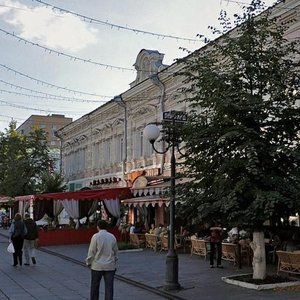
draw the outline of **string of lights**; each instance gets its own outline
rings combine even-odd
[[[1,103],[8,106],[12,107],[17,108],[28,110],[43,112],[49,113],[60,114],[61,114],[61,111],[55,111],[47,110],[39,108],[30,107],[14,103],[11,103],[7,101],[1,100],[0,99],[0,103]],[[65,112],[73,115],[77,115],[81,116],[82,115],[82,111],[81,113],[73,112]]]
[[[17,90],[23,90],[28,91],[32,93],[43,95],[46,95],[43,98],[59,100],[65,101],[78,102],[96,103],[107,102],[104,100],[100,100],[82,99],[74,97],[69,97],[47,93],[27,88],[17,85],[16,85],[0,79],[0,83],[6,84],[5,85],[16,89]],[[27,96],[26,94],[23,94],[15,92],[11,92],[16,94],[23,95]],[[0,90],[1,91],[6,92],[10,92],[8,91],[4,90]],[[28,95],[28,96],[32,96],[33,95]],[[39,97],[41,96],[36,96]]]
[[[49,113],[62,113],[66,115],[68,114],[73,115],[81,116],[86,114],[90,112],[83,112],[81,111],[80,113],[67,111],[55,111],[47,110],[36,108],[26,106],[14,103],[8,102],[9,101],[0,100],[0,104],[1,103],[5,105],[17,108],[28,110],[30,110]],[[152,100],[158,98],[158,96],[154,96],[150,97],[136,97],[129,99],[128,98],[130,104],[130,102],[140,101],[143,99]],[[165,95],[166,99],[171,99],[169,98],[175,95],[174,93],[170,93]],[[103,115],[107,116],[107,114],[105,113],[101,115],[103,116]],[[1,89],[0,91],[1,93]]]
[[[222,0],[219,2],[223,3],[221,2],[233,3],[238,4],[241,5],[239,4],[249,5],[249,2],[246,2],[234,0]]]
[[[157,33],[149,31],[142,30],[130,27],[119,25],[106,21],[104,21],[86,16],[60,7],[56,6],[53,5],[40,0],[31,0],[46,6],[46,7],[50,7],[54,10],[56,10],[62,13],[70,14],[80,18],[84,21],[90,23],[104,25],[109,27],[113,29],[121,30],[134,32],[136,34],[143,34],[148,35],[155,36],[159,38],[165,39],[165,38],[178,40],[176,41],[182,40],[190,42],[198,42],[202,40],[198,39],[188,38],[183,37],[165,34]]]
[[[114,96],[109,96],[93,94],[72,90],[66,88],[42,81],[36,78],[31,77],[18,71],[6,66],[0,63],[0,67],[2,67],[9,71],[13,72],[18,75],[24,76],[29,79],[36,82],[46,86],[64,90],[71,92],[75,94],[84,94],[102,97],[104,98],[104,97],[112,99],[113,97]],[[46,93],[42,92],[33,90],[19,86],[3,80],[0,80],[0,82],[1,82],[9,86],[15,87],[17,89],[21,89],[29,91],[36,93],[40,93],[46,95],[53,95]],[[135,97],[130,97],[130,101],[141,101],[146,99],[151,100],[152,100],[158,97],[156,96],[151,96],[153,97],[145,96],[133,96]],[[102,101],[94,100],[89,101],[92,102],[96,102],[94,103],[103,102],[108,102],[104,100]],[[168,96],[172,96],[174,94],[168,94]],[[63,98],[67,98],[69,97],[59,96]],[[77,99],[72,97],[71,100],[75,99]]]
[[[35,78],[23,73],[9,67],[3,64],[0,64],[0,66],[8,71],[12,72],[16,75],[18,75],[24,77],[44,86],[52,88],[54,88],[79,95],[86,95],[99,97],[106,98],[111,98],[114,96],[102,95],[94,93],[90,93],[82,91],[70,89],[65,87],[60,86]]]
[[[36,91],[18,86],[19,85],[14,85],[10,83],[0,80],[0,82],[3,82],[8,85],[15,86],[17,90],[18,89],[22,89],[35,92],[36,93],[40,93],[47,96],[45,96],[33,95],[14,91],[10,91],[2,89],[0,89],[0,93],[5,93],[34,98],[40,99],[53,100],[63,101],[74,102],[79,102],[102,103],[106,103],[109,101],[114,101],[111,99],[107,101],[105,100],[88,100],[75,98],[71,98],[67,97],[54,95],[38,91]],[[153,96],[134,96],[127,99],[130,102],[140,102],[144,100],[148,100],[149,101],[153,100],[158,99],[159,95],[155,95]],[[166,98],[170,98],[177,95],[176,93],[166,93],[165,96]]]
[[[48,96],[34,95],[12,91],[10,91],[2,89],[0,89],[0,93],[5,93],[12,94],[20,96],[22,96],[39,99],[55,100],[62,101],[75,102],[79,102],[100,103],[104,103],[108,101],[85,100],[73,98],[61,98],[58,96],[52,96],[49,94],[46,95]]]
[[[85,63],[94,65],[107,68],[108,69],[115,69],[123,71],[132,71],[130,72],[136,71],[132,68],[129,68],[116,66],[102,63],[94,61],[90,59],[86,59],[75,56],[58,51],[57,50],[48,48],[37,43],[35,43],[21,37],[0,28],[0,32],[4,33],[19,40],[19,42],[21,41],[25,43],[25,44],[29,44],[36,47],[40,48],[44,50],[50,54],[54,53],[60,56],[66,57],[74,61],[80,61]]]
[[[242,5],[249,5],[251,1],[247,2],[235,0],[221,0],[221,2],[223,1],[227,2],[234,3]],[[299,10],[300,8],[285,6],[284,7],[280,6],[276,6],[276,9],[283,10],[289,10],[293,9],[294,10]],[[264,8],[271,8],[275,6],[276,4],[285,3],[285,0],[274,0],[273,4],[267,7],[267,6]]]
[[[229,3],[234,3],[240,5],[248,5],[252,2],[251,1],[245,2],[246,1],[230,0],[221,0],[221,4],[223,1]],[[286,1],[284,0],[274,0],[274,3],[270,6],[268,7],[271,7],[276,4],[278,4],[282,2],[283,3]],[[291,9],[291,7],[281,7],[278,9]]]

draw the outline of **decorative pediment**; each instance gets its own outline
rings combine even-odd
[[[156,50],[152,50],[142,49],[139,53],[135,62],[134,66],[137,72],[137,76],[135,81],[130,84],[131,87],[145,80],[146,79],[148,79],[151,74],[156,74],[164,68],[167,66],[162,64],[162,60],[163,62],[164,55]]]

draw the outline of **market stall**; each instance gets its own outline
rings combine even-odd
[[[69,244],[88,243],[92,235],[96,232],[96,228],[80,228],[79,220],[83,218],[89,219],[96,211],[100,201],[103,205],[108,214],[116,218],[120,218],[120,200],[122,199],[131,197],[131,193],[129,188],[113,188],[111,189],[89,190],[74,192],[68,192],[39,194],[14,197],[18,204],[19,211],[23,216],[27,211],[32,215],[35,220],[39,220],[46,214],[55,223],[56,218],[62,211],[64,209],[72,220],[74,220],[74,228],[64,228],[57,224],[48,228],[44,228],[39,231],[39,246],[52,245]],[[120,239],[119,231],[115,228],[111,228],[111,231],[116,235],[117,239]]]

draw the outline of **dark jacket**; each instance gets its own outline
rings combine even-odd
[[[34,220],[30,218],[26,219],[25,218],[24,222],[27,229],[27,233],[24,238],[28,240],[34,240],[38,238],[38,228]]]
[[[13,221],[9,229],[9,237],[12,239],[24,239],[24,237],[27,233],[27,229],[24,222],[20,220],[16,220],[18,221]]]

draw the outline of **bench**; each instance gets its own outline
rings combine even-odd
[[[161,236],[160,239],[161,244],[160,245],[160,251],[167,250],[168,250],[168,236]]]
[[[160,245],[160,241],[159,243],[157,236],[153,234],[145,234],[145,238],[146,248],[150,248],[154,250],[155,251],[157,251]]]
[[[277,275],[279,272],[283,272],[296,274],[300,274],[300,251],[289,252],[287,251],[278,250],[276,253],[278,257],[278,262]]]
[[[130,234],[130,244],[131,244],[137,247],[138,248],[146,247],[145,246],[145,239],[141,236],[143,235],[135,234]]]
[[[204,256],[205,258],[206,259],[209,253],[208,247],[207,246],[207,242],[206,242],[203,240],[198,239],[194,238],[191,238],[191,255],[195,254],[196,255]]]
[[[169,250],[169,237],[165,235],[160,237],[160,251],[165,250]],[[175,237],[174,244],[175,249],[177,249],[181,247],[181,245],[177,243],[177,242]]]
[[[238,246],[237,244],[229,243],[222,243],[222,259],[225,260],[230,261],[234,263],[234,265],[238,263],[239,259],[238,258]]]

